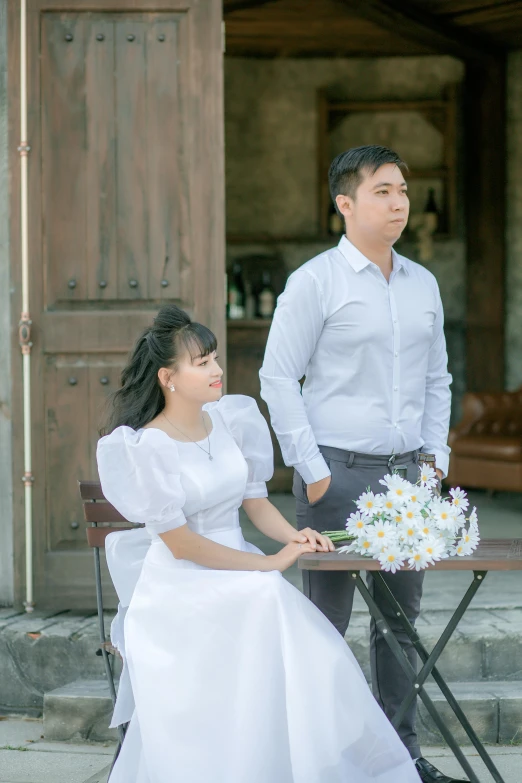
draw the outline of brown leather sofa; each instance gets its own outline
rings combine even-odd
[[[460,423],[450,432],[449,443],[452,449],[450,460],[449,474],[446,481],[449,485],[473,488],[482,488],[494,491],[522,491],[522,388],[514,392],[488,393],[465,393],[463,400],[463,417]]]

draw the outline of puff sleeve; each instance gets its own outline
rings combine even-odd
[[[248,476],[244,499],[263,498],[268,496],[266,482],[272,478],[274,471],[274,462],[272,441],[267,423],[259,410],[257,403],[253,398],[242,395],[225,395],[216,405],[215,410],[220,414],[225,425],[243,454],[248,466]]]
[[[186,519],[182,510],[185,503],[185,497],[180,478],[180,462],[178,450],[174,441],[161,431],[152,428],[137,431],[122,425],[98,441],[97,452],[98,470],[103,492],[106,498],[125,518],[134,523],[143,523],[151,533],[159,534],[186,524]]]

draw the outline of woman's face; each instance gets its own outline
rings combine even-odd
[[[176,369],[170,372],[166,392],[170,394],[169,386],[174,385],[175,389],[175,394],[189,401],[203,404],[221,399],[222,393],[222,379],[223,371],[218,363],[218,356],[215,352],[203,357],[199,355],[192,356],[188,350],[178,359]]]

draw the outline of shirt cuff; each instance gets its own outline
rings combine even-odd
[[[311,460],[305,462],[294,464],[295,468],[302,478],[306,485],[312,484],[330,476],[331,472],[326,463],[322,455],[320,454]]]
[[[268,492],[267,487],[265,482],[253,482],[247,484],[243,498],[243,500],[264,498],[268,498]]]
[[[439,451],[435,450],[433,453],[435,454],[436,466],[437,469],[441,470],[443,474],[443,478],[447,478],[449,467],[449,454],[444,451]]]

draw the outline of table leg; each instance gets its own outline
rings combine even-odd
[[[385,597],[402,624],[424,664],[417,676],[415,684],[421,688],[427,677],[431,674],[447,701],[496,783],[503,783],[503,779],[448,686],[435,665],[468,606],[487,575],[486,571],[475,571],[473,581],[449,622],[440,638],[430,654],[426,650],[414,626],[412,626],[390,588],[380,573],[374,573],[374,579],[377,587]],[[410,692],[403,701],[393,720],[395,727],[399,725],[406,711],[417,694]]]
[[[360,593],[366,603],[379,631],[383,636],[399,663],[413,684],[412,693],[414,697],[418,695],[425,705],[428,712],[464,771],[468,776],[471,783],[480,783],[480,781],[435,707],[432,701],[421,685],[417,690],[415,686],[417,681],[417,673],[410,663],[390,628],[385,618],[362,579],[359,572],[352,572],[352,576],[355,580]],[[499,783],[505,783],[500,779]]]

